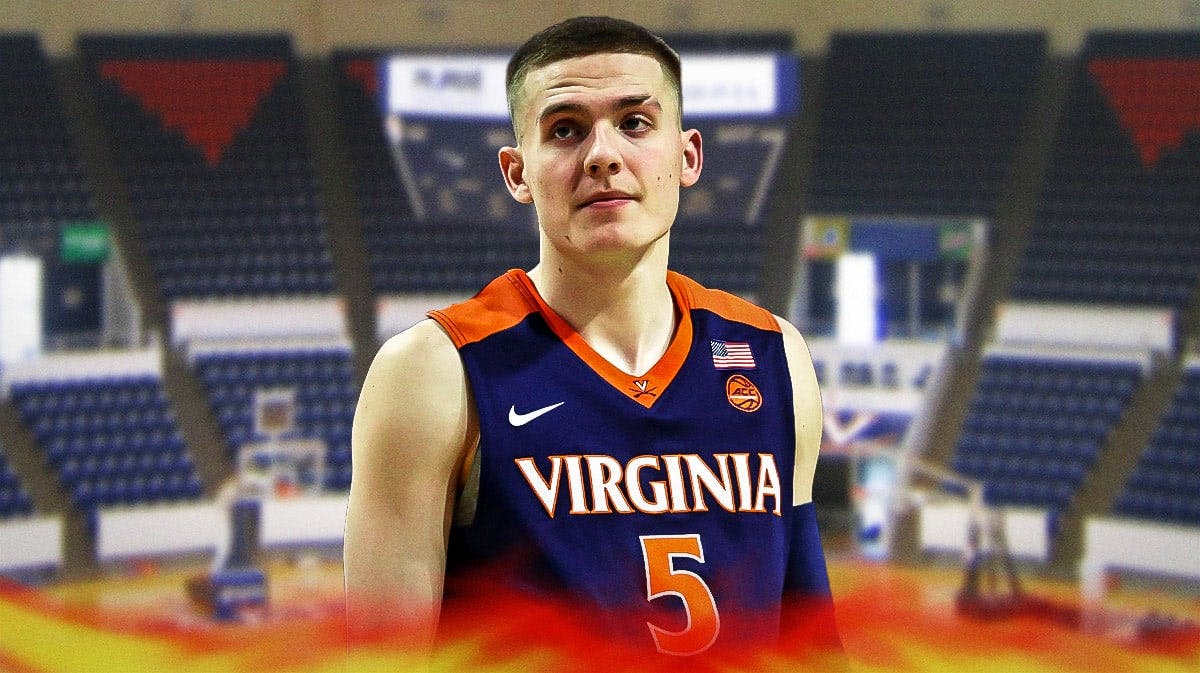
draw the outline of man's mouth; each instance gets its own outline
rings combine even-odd
[[[582,202],[580,208],[595,207],[611,207],[621,205],[634,200],[632,196],[624,193],[614,192],[606,192],[593,195]]]

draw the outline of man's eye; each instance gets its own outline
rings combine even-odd
[[[574,135],[574,127],[564,124],[552,127],[551,132],[551,136],[555,139],[567,139]]]
[[[649,128],[649,122],[644,117],[638,116],[628,118],[622,122],[621,127],[623,130],[632,131],[637,131]]]

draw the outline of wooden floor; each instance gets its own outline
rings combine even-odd
[[[341,636],[341,566],[336,560],[313,558],[273,561],[269,568],[270,609],[256,621],[231,625],[211,622],[189,601],[184,583],[203,568],[159,568],[148,564],[102,580],[53,584],[32,590],[12,584],[0,587],[0,671],[19,673],[135,672],[252,673],[437,670],[517,672],[585,670],[561,661],[572,653],[515,652],[478,640],[453,644],[438,652],[431,663],[420,668],[385,642],[347,648]],[[1138,626],[1152,619],[1161,624],[1200,623],[1200,596],[1191,588],[1153,582],[1114,586],[1090,633],[1076,624],[1078,602],[1073,585],[1025,576],[1026,591],[1052,608],[990,621],[957,616],[953,605],[961,582],[961,570],[946,564],[914,569],[831,554],[830,574],[835,593],[839,628],[853,671],[1024,671],[1041,672],[1200,671],[1200,640],[1194,630],[1152,639],[1138,638]],[[723,668],[669,670],[757,671],[799,670],[786,655],[770,654]],[[668,670],[645,665],[639,670]]]

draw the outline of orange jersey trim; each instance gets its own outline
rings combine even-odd
[[[730,321],[743,323],[763,331],[782,332],[779,322],[771,312],[725,291],[705,287],[690,278],[674,272],[668,272],[668,283],[679,289],[687,298],[687,305],[692,308],[706,310]]]
[[[636,376],[619,369],[595,351],[574,328],[545,303],[526,274],[520,273],[518,278],[529,299],[536,303],[551,329],[570,349],[594,371],[612,386],[643,407],[650,408],[680,370],[686,360],[692,341],[692,325],[690,311],[686,298],[668,277],[668,285],[672,293],[679,316],[678,324],[665,353],[644,375]]]
[[[538,311],[537,303],[528,302],[517,278],[525,273],[519,270],[511,270],[502,276],[495,279],[474,297],[441,310],[431,310],[426,314],[440,324],[448,334],[456,348],[460,348],[512,327],[524,320],[529,314]]]
[[[725,292],[709,289],[678,273],[668,271],[667,280],[678,314],[678,324],[665,353],[644,375],[636,376],[623,371],[598,354],[570,324],[546,304],[525,272],[514,268],[495,280],[473,298],[442,310],[431,311],[427,314],[444,328],[458,349],[516,325],[532,313],[539,312],[551,329],[574,354],[614,388],[645,408],[650,408],[674,379],[687,359],[693,338],[691,311],[697,309],[710,311],[728,320],[744,323],[756,328],[776,332],[782,331],[770,312]]]

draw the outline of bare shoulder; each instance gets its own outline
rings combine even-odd
[[[346,514],[344,560],[347,597],[353,628],[401,627],[402,637],[423,645],[430,640],[440,598],[447,526],[467,445],[474,442],[474,413],[464,370],[452,341],[433,320],[426,320],[387,341],[376,354],[361,392],[352,427],[352,478]]]
[[[824,417],[820,391],[808,346],[797,328],[783,318],[776,316],[783,338],[785,354],[792,386],[796,433],[796,459],[793,483],[793,499],[796,506],[811,501],[812,481],[820,448]]]
[[[380,386],[391,388],[413,378],[434,374],[462,376],[463,369],[456,350],[448,335],[432,320],[426,319],[387,340],[378,351],[372,364],[363,388]],[[421,382],[437,386],[448,382],[441,379]]]
[[[815,379],[810,351],[804,338],[797,328],[785,319],[776,315],[775,319],[778,324],[783,337],[785,352],[793,378],[798,373],[813,376],[813,383]]]
[[[820,393],[810,352],[807,343],[797,328],[783,318],[776,316],[782,335],[786,359],[793,386],[793,395],[798,412],[809,410],[815,407],[816,411],[820,413]]]
[[[460,358],[450,339],[433,320],[425,320],[386,341],[374,358],[361,392],[353,424],[354,477],[366,480],[400,470],[415,476],[419,473],[439,479],[450,478],[471,438],[474,417],[468,385]]]

